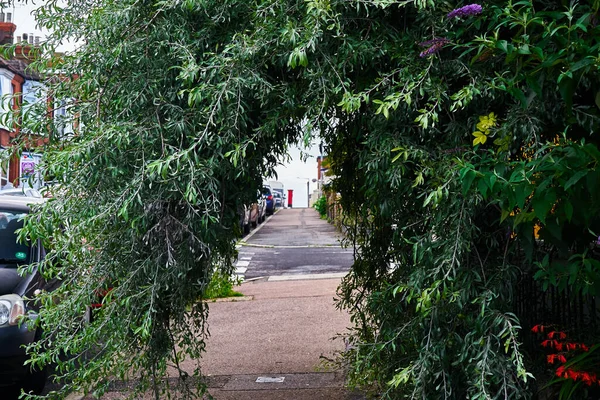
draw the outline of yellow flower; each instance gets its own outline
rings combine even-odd
[[[474,138],[473,143],[474,146],[478,144],[483,144],[485,143],[487,139],[487,134],[490,132],[486,132],[476,131],[474,133],[473,131],[473,136],[475,136],[475,140]]]
[[[479,118],[480,122],[477,124],[477,128],[481,131],[483,132],[488,131],[488,130],[496,125],[496,118],[494,113],[493,112],[486,116],[480,116]]]

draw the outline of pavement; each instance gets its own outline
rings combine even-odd
[[[200,362],[203,374],[207,377],[208,391],[216,400],[353,400],[364,399],[362,395],[348,392],[344,386],[344,373],[331,363],[344,348],[343,336],[350,325],[349,314],[335,308],[334,300],[342,273],[331,273],[325,269],[307,274],[298,273],[269,276],[244,282],[238,289],[245,297],[211,302],[208,322],[211,335],[207,341],[206,352]],[[302,246],[309,252],[308,246],[319,245],[331,247],[333,252],[339,250],[339,237],[332,226],[319,219],[314,210],[281,210],[264,225],[260,233],[254,231],[251,243],[274,246],[290,242],[292,246]],[[116,384],[116,390],[102,397],[104,399],[125,399],[129,393],[126,386]],[[304,226],[288,237],[277,234],[277,226],[295,226]],[[191,360],[183,362],[183,368],[192,371],[196,363]],[[74,395],[68,400],[78,400],[83,397]],[[154,398],[150,395],[142,398]]]
[[[211,335],[207,343],[207,351],[202,361],[203,372],[211,378],[223,383],[217,387],[209,387],[209,393],[217,399],[297,399],[301,400],[326,399],[336,400],[360,398],[344,390],[344,376],[327,361],[335,359],[338,352],[344,350],[344,342],[337,334],[344,334],[350,324],[349,315],[336,309],[333,302],[335,291],[340,282],[340,278],[276,281],[256,281],[242,284],[240,291],[246,296],[252,297],[252,301],[214,303],[210,307],[209,320]],[[265,377],[268,382],[256,382]]]

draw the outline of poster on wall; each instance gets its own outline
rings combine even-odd
[[[21,154],[20,163],[20,180],[22,187],[26,188],[30,188],[39,189],[42,184],[41,178],[41,174],[37,166],[41,159],[41,155],[39,154],[25,152]]]

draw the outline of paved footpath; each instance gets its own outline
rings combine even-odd
[[[342,374],[325,365],[324,361],[335,358],[337,352],[344,349],[343,339],[332,340],[336,335],[345,333],[349,323],[348,314],[335,309],[333,302],[339,279],[314,279],[316,280],[268,281],[250,282],[242,285],[241,290],[246,296],[252,296],[252,301],[234,302],[220,302],[212,304],[209,319],[211,334],[207,344],[207,353],[203,359],[204,373],[212,377],[212,381],[219,383],[208,390],[217,400],[284,399],[324,399],[337,400],[362,398],[350,394],[343,388],[344,380]]]

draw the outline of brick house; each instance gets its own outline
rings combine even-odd
[[[17,110],[22,107],[23,99],[33,94],[35,88],[42,84],[39,76],[28,67],[31,62],[30,51],[39,42],[39,38],[32,35],[25,34],[21,36],[17,36],[15,52],[15,56],[9,59],[0,57],[0,153],[6,151],[13,145],[14,139],[20,134],[20,127],[16,125],[7,126],[7,122],[1,117],[6,115],[6,108]],[[34,173],[41,156],[40,154],[24,151],[18,156],[13,156],[10,160],[0,159],[0,189],[13,186],[17,187],[30,184],[31,182],[25,183],[25,178]],[[0,45],[9,45],[15,43],[13,36],[17,27],[11,20],[11,13],[1,13],[0,14]],[[43,143],[43,138],[32,138],[38,145]],[[35,180],[34,188],[41,185],[41,180]]]

